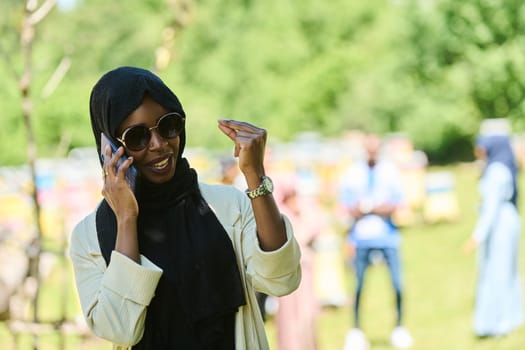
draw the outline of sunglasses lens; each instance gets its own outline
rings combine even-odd
[[[146,127],[142,126],[136,126],[131,128],[126,132],[124,141],[128,149],[135,151],[139,151],[146,148],[151,136],[150,131]]]
[[[158,127],[158,131],[161,136],[168,139],[174,138],[178,136],[182,131],[184,127],[184,118],[177,114],[169,114],[159,119]]]

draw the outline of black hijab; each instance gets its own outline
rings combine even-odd
[[[234,339],[234,318],[237,308],[246,303],[232,242],[224,229],[200,193],[196,173],[182,156],[185,143],[185,130],[180,135],[180,150],[177,158],[175,176],[165,184],[153,184],[138,176],[135,193],[139,206],[138,228],[140,253],[163,269],[163,274],[147,312],[144,336],[134,349],[181,348],[188,349],[233,349]],[[121,122],[142,103],[145,94],[171,112],[176,112],[186,116],[178,99],[159,77],[146,70],[132,67],[120,67],[105,74],[97,83],[91,92],[90,107],[91,121],[98,152],[100,156],[100,133],[104,132],[116,145],[116,131]],[[115,214],[104,199],[97,210],[96,221],[98,239],[102,254],[108,265],[116,240],[117,230]]]

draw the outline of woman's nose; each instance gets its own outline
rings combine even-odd
[[[162,137],[157,131],[157,129],[153,129],[152,131],[151,129],[151,136],[149,148],[152,149],[156,149],[162,146],[166,143],[167,143],[167,140]]]

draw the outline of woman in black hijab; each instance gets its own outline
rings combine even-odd
[[[90,101],[91,122],[104,176],[103,199],[97,209],[78,224],[72,234],[70,250],[77,287],[85,319],[95,334],[112,342],[117,349],[265,349],[268,345],[254,290],[277,296],[288,294],[297,288],[300,280],[299,263],[300,252],[288,220],[280,214],[272,195],[273,186],[264,171],[263,158],[267,134],[265,130],[244,122],[229,120],[218,120],[218,128],[235,143],[234,155],[239,158],[239,166],[248,186],[245,194],[230,186],[202,184],[198,181],[197,174],[184,157],[186,115],[178,99],[159,77],[146,70],[132,67],[120,67],[105,74],[93,88]],[[114,153],[109,145],[101,149],[103,134],[119,148]],[[133,189],[125,175],[133,167],[137,174]],[[118,165],[123,156],[126,160]]]

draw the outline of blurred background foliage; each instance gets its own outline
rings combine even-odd
[[[155,70],[181,99],[188,116],[188,147],[229,148],[229,141],[216,130],[216,118],[236,118],[262,126],[270,131],[271,141],[288,141],[301,131],[316,130],[326,137],[337,137],[350,128],[363,128],[378,132],[404,132],[413,140],[416,147],[425,151],[433,164],[471,159],[473,139],[483,118],[509,117],[516,132],[525,130],[525,3],[520,0],[380,0],[356,1],[334,0],[328,2],[317,0],[128,0],[124,3],[104,0],[58,0],[58,6],[38,25],[33,54],[33,80],[31,89],[39,157],[65,156],[72,147],[93,146],[88,107],[90,89],[103,72],[122,65],[134,65]],[[22,70],[23,59],[20,47],[20,24],[24,9],[20,0],[3,0],[0,4],[0,77],[0,104],[3,126],[0,130],[0,165],[19,164],[27,161],[17,76]],[[71,63],[57,87],[49,86],[55,69],[65,60]]]

